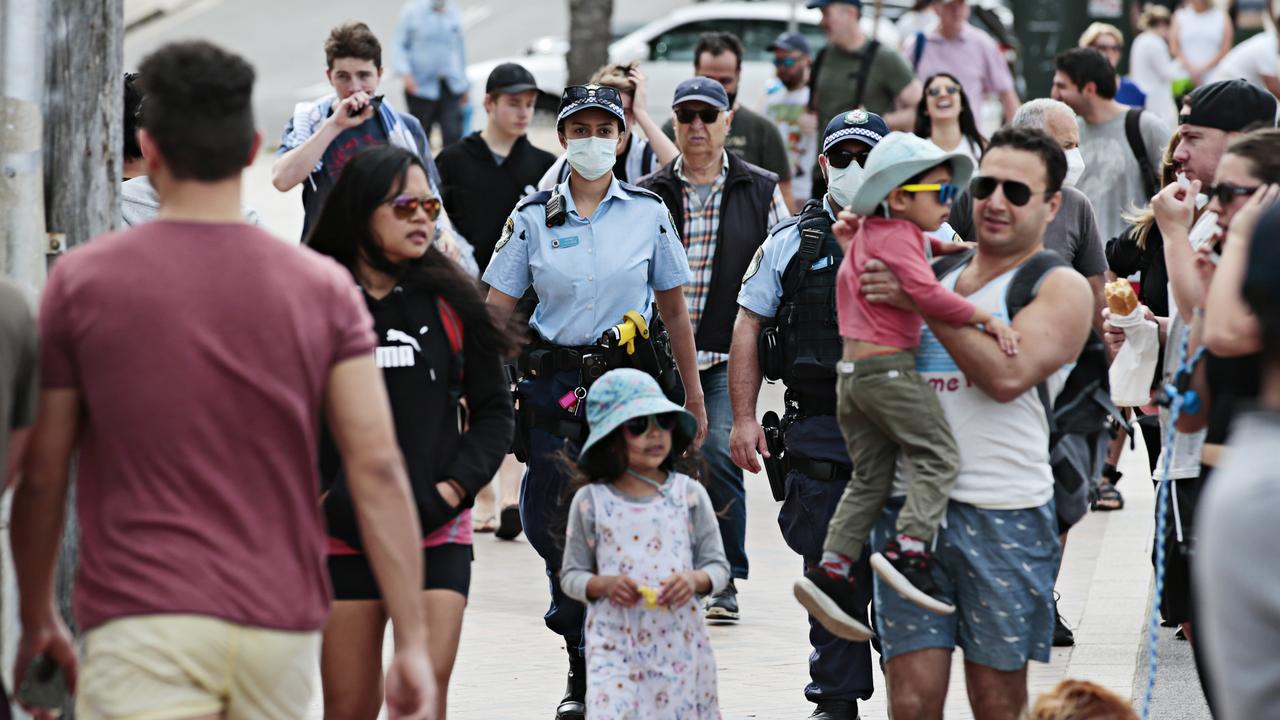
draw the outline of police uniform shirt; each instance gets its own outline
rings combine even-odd
[[[761,246],[745,274],[738,300],[740,306],[764,318],[771,318],[775,316],[781,301],[783,289],[783,274],[800,246],[798,215],[779,224]],[[924,233],[926,237],[932,237],[947,241],[960,241],[959,237],[948,223],[943,223],[938,230]],[[824,196],[822,203],[823,208],[833,223],[836,219],[828,198]],[[819,258],[817,262],[829,262],[828,258]],[[931,256],[928,244],[925,252]]]
[[[540,300],[529,323],[546,341],[563,346],[593,345],[607,328],[621,321],[627,311],[637,310],[649,320],[655,292],[682,287],[691,280],[685,249],[662,200],[644,190],[622,184],[615,176],[598,208],[589,219],[578,215],[567,180],[556,186],[565,204],[566,220],[562,225],[547,227],[544,201],[528,199],[520,204],[508,219],[483,279],[490,287],[517,299],[532,285]]]

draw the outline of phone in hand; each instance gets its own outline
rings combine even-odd
[[[45,709],[60,712],[70,697],[63,668],[48,656],[43,654],[36,657],[29,666],[18,690],[17,700],[26,707]]]
[[[367,103],[366,107],[370,106],[377,110],[382,104],[384,96],[382,95],[377,95],[370,98]],[[359,111],[353,108],[349,110],[349,117],[354,117],[364,112],[362,107]]]

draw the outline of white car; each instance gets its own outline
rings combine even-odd
[[[609,50],[610,62],[621,63],[639,60],[649,81],[648,111],[660,125],[671,115],[671,101],[677,84],[693,75],[693,54],[700,34],[710,31],[728,31],[738,36],[744,45],[744,58],[738,96],[744,105],[754,106],[774,73],[771,54],[766,47],[795,20],[797,29],[805,35],[815,53],[827,42],[818,25],[822,13],[788,1],[708,3],[684,7],[652,21],[611,44]],[[470,65],[466,71],[473,87],[483,87],[491,70],[503,62],[516,62],[527,68],[535,77],[540,90],[557,101],[567,80],[566,52],[569,46],[566,40],[544,39],[537,42],[528,55],[496,59]],[[902,4],[889,1],[875,36],[886,46],[898,48],[898,35],[892,20],[902,9],[892,12],[888,6]],[[474,102],[472,128],[484,127],[485,119],[483,105]],[[864,31],[870,34],[873,26],[872,11],[868,2],[862,21]]]

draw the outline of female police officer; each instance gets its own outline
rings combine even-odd
[[[568,508],[566,478],[554,456],[584,437],[585,387],[605,369],[598,364],[606,357],[597,344],[605,332],[634,310],[651,322],[654,303],[667,329],[676,365],[683,380],[686,405],[698,422],[697,445],[706,433],[706,418],[693,338],[682,286],[691,279],[685,252],[665,206],[656,194],[617,180],[612,173],[619,134],[625,127],[624,111],[616,88],[591,85],[565,88],[556,127],[572,171],[555,189],[525,197],[508,219],[483,279],[490,287],[488,303],[501,322],[531,285],[539,299],[530,321],[535,337],[520,361],[524,377],[518,385],[522,417],[516,444],[524,443],[529,463],[521,495],[521,516],[527,537],[546,564],[553,599],[545,618],[548,627],[565,638],[570,658],[569,686],[556,718],[583,718],[586,667],[581,651],[583,606],[561,594],[558,580]]]

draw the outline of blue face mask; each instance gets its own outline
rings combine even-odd
[[[591,137],[567,140],[567,161],[578,174],[588,181],[593,181],[603,176],[612,169],[615,163],[618,138],[610,138]]]

